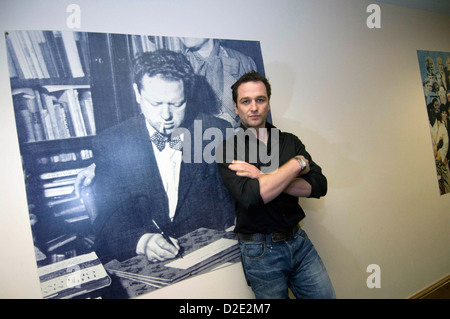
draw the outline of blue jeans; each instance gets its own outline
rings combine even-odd
[[[296,298],[311,299],[332,299],[336,298],[333,286],[323,263],[313,245],[304,231],[300,228],[294,236],[289,239],[281,241],[272,241],[271,235],[264,235],[265,239],[261,241],[249,241],[239,240],[244,271],[248,283],[251,287],[257,299],[263,299],[267,298],[276,299],[285,299],[289,298],[288,291],[289,287]]]

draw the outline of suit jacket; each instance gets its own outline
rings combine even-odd
[[[136,255],[136,246],[139,239],[143,234],[157,232],[152,219],[169,235],[176,238],[201,227],[223,230],[234,224],[234,202],[224,186],[215,163],[208,164],[203,161],[199,163],[181,163],[178,202],[174,219],[170,221],[169,214],[168,199],[164,189],[143,115],[142,114],[99,133],[94,142],[94,154],[96,163],[95,196],[99,214],[94,223],[96,235],[96,251],[103,263],[113,259],[123,260]],[[225,130],[225,121],[199,113],[196,118],[202,120],[202,130],[211,127],[218,127]],[[193,146],[193,126],[188,129],[191,133]]]

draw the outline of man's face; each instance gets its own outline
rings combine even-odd
[[[195,51],[196,50],[200,49],[203,45],[209,41],[211,39],[205,38],[182,38],[182,40],[185,46]]]
[[[431,58],[427,58],[429,59],[426,59],[426,67],[428,71],[432,73],[434,70],[434,63]]]
[[[185,116],[186,106],[186,101],[184,93],[184,86],[182,80],[173,81],[162,78],[160,74],[150,77],[145,75],[141,82],[141,90],[139,91],[138,86],[134,84],[137,102],[140,104],[142,112],[150,125],[156,130],[163,134],[168,135],[170,134],[181,125]]]
[[[438,59],[437,62],[439,71],[442,72],[444,72],[444,65],[442,59]]]
[[[425,85],[425,93],[428,94],[430,93],[432,89],[431,82],[428,81]]]
[[[435,110],[438,110],[439,109],[439,105],[438,101],[434,101],[434,102],[433,106]]]
[[[241,84],[238,88],[237,103],[234,103],[235,111],[242,123],[247,128],[261,128],[265,127],[265,123],[267,118],[270,107],[269,100],[264,82],[259,81],[257,82],[248,82]]]

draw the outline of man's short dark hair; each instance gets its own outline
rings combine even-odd
[[[133,62],[133,79],[140,91],[142,84],[142,78],[146,75],[150,77],[160,74],[164,79],[176,81],[182,80],[184,85],[184,92],[187,99],[191,98],[194,88],[195,74],[190,63],[184,55],[180,53],[168,50],[155,50],[157,51],[145,52],[136,57]]]
[[[231,87],[232,91],[232,97],[234,102],[237,103],[238,89],[239,86],[244,83],[251,82],[258,82],[260,81],[265,85],[267,94],[269,99],[270,99],[271,95],[271,87],[269,82],[268,79],[256,71],[252,71],[247,73],[246,73],[239,78]]]

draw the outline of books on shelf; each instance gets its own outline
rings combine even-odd
[[[173,37],[159,36],[137,35],[133,35],[130,42],[133,49],[133,52],[138,53],[157,50],[158,49],[167,49],[173,51],[179,52],[184,51],[185,47],[180,38]]]
[[[43,180],[47,180],[59,178],[62,178],[77,177],[75,176],[85,168],[77,168],[75,169],[70,169],[53,172],[49,172],[41,174],[40,177]]]
[[[69,169],[43,173],[39,175],[39,179],[40,179],[47,208],[55,218],[60,218],[69,223],[74,223],[85,220],[90,218],[89,206],[88,208],[82,196],[77,196],[75,193],[75,185],[77,174],[81,172],[85,167],[78,167],[80,168]]]
[[[69,206],[72,207],[77,206],[77,204],[73,204],[73,201],[77,199],[74,194],[76,177],[84,168],[80,167],[81,168],[70,169],[51,172],[42,173],[39,177],[42,183],[41,184],[43,189],[44,197],[49,200],[48,204],[50,208],[67,204],[67,202],[71,202]],[[60,200],[62,199],[68,199],[66,200]]]
[[[17,89],[13,90],[13,101],[16,111],[19,139],[24,142],[30,142],[88,136],[96,133],[93,107],[90,88],[88,85],[67,86],[63,85],[56,86],[43,86],[41,90],[26,88]]]
[[[85,53],[82,49],[83,33],[68,31],[11,31],[6,33],[6,41],[8,53],[8,64],[11,76],[21,79],[73,78],[82,78],[88,73]]]

